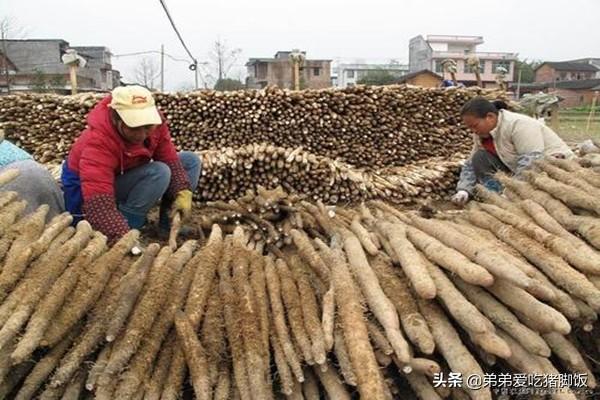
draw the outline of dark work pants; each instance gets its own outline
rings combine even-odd
[[[473,155],[471,160],[476,179],[480,183],[490,190],[500,191],[500,184],[492,177],[495,173],[500,171],[505,172],[510,172],[509,168],[505,165],[497,155],[492,154],[484,149],[479,150]]]
[[[170,183],[171,171],[164,162],[154,161],[132,169],[116,177],[115,182],[116,199],[119,211],[124,215],[132,229],[139,229],[145,224],[148,211],[162,198],[159,217],[159,223],[164,229],[168,229],[169,223],[168,213],[173,200],[165,195]],[[184,151],[177,153],[190,182],[192,192],[197,188],[201,170],[201,161],[196,153]]]

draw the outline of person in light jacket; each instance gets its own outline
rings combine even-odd
[[[551,129],[542,123],[525,115],[508,111],[506,104],[500,101],[491,102],[482,97],[475,97],[466,103],[461,110],[462,121],[473,133],[474,146],[470,157],[465,163],[461,171],[456,193],[452,198],[453,202],[460,205],[465,204],[472,196],[476,183],[484,185],[487,189],[499,192],[501,187],[498,181],[493,178],[494,174],[499,171],[510,173],[517,176],[536,159],[551,156],[562,158],[573,158],[573,153],[564,141]]]

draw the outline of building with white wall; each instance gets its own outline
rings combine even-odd
[[[344,88],[354,86],[364,77],[371,73],[376,73],[384,71],[395,77],[399,78],[408,73],[408,65],[396,62],[380,63],[364,63],[356,61],[358,62],[338,62],[333,65],[332,70],[332,83],[334,87]]]
[[[482,52],[477,50],[478,46],[484,43],[483,36],[429,35],[425,38],[420,35],[411,39],[409,43],[409,68],[411,73],[425,69],[444,75],[442,64],[444,60],[454,60],[457,66],[456,79],[466,85],[473,85],[477,83],[476,77],[474,72],[467,62],[470,57],[475,56],[480,60],[480,73],[483,86],[496,86],[496,78],[499,68],[504,68],[507,72],[505,82],[511,82],[515,80],[515,63],[517,59],[517,54],[508,52]],[[445,76],[446,80],[451,77]]]

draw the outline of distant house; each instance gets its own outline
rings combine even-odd
[[[6,54],[2,54],[2,60],[8,60],[10,91],[27,92],[41,90],[51,90],[58,93],[71,93],[68,67],[64,65],[61,58],[67,49],[75,49],[87,62],[86,66],[77,70],[78,91],[108,91],[119,85],[120,73],[112,68],[110,50],[105,47],[70,47],[68,42],[60,39],[27,39],[23,40],[6,40],[4,44],[0,40],[0,49],[6,48]],[[3,72],[0,76],[0,93],[6,92],[8,87],[5,74]]]
[[[87,63],[85,68],[79,70],[79,74],[86,77],[93,79],[94,83],[94,87],[108,91],[119,85],[120,78],[120,73],[112,68],[111,57],[111,52],[107,47],[99,46],[73,46],[72,49],[76,50],[79,55],[86,59]]]
[[[257,89],[263,88],[269,85],[275,85],[281,88],[285,88],[290,89],[294,87],[293,76],[293,63],[290,57],[292,51],[278,51],[273,58],[250,58],[246,64],[247,72],[246,87]],[[300,68],[300,79],[301,87],[315,89],[331,87],[331,60],[305,59]],[[307,55],[303,51],[302,54]]]
[[[545,62],[539,65],[535,70],[535,82],[552,82],[595,79],[599,70],[600,69],[591,63],[583,62],[566,61],[564,62]]]
[[[399,78],[408,73],[408,65],[404,64],[389,62],[391,63],[357,63],[337,63],[333,68],[332,82],[334,86],[341,88],[351,87],[355,85],[364,77],[372,73],[385,72],[396,78]]]
[[[429,35],[425,38],[420,35],[411,39],[409,43],[409,68],[411,73],[423,70],[429,70],[444,76],[444,70],[442,64],[444,60],[454,60],[457,66],[456,77],[458,81],[468,86],[477,84],[475,73],[466,62],[470,57],[475,56],[479,59],[482,83],[484,87],[497,87],[496,76],[501,67],[507,71],[505,79],[507,83],[514,81],[515,73],[515,62],[517,58],[517,53],[501,52],[483,52],[477,51],[477,46],[484,43],[482,36]]]
[[[583,59],[572,60],[569,62],[573,62],[589,64],[594,66],[597,67],[597,71],[595,77],[596,78],[600,79],[600,58],[581,58]]]
[[[422,71],[413,72],[405,75],[400,78],[396,83],[402,83],[416,86],[427,87],[439,87],[443,80],[442,76],[435,73],[429,70],[420,70]]]
[[[589,79],[585,80],[564,81],[557,82],[553,85],[548,87],[547,91],[558,95],[563,98],[561,105],[563,107],[573,107],[591,104],[596,92],[600,92],[600,79]]]
[[[593,79],[556,81],[552,82],[537,82],[529,84],[521,84],[520,90],[521,94],[530,93],[536,93],[540,92],[551,93],[559,96],[563,99],[560,103],[560,107],[574,107],[591,104],[596,92],[600,92],[600,79],[595,78]],[[516,85],[512,84],[511,90],[516,90]]]

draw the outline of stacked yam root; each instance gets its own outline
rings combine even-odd
[[[592,193],[600,176],[572,162],[540,161],[523,181],[500,177],[511,200],[480,190],[481,203],[473,202],[468,210],[428,219],[381,201],[371,201],[351,210],[303,201],[280,190],[264,191],[252,198],[210,205],[215,210],[240,213],[234,221],[200,220],[211,232],[205,242],[187,241],[175,250],[152,243],[138,258],[128,255],[139,235],[133,230],[109,249],[104,238],[83,222],[72,228],[70,215],[60,215],[46,222],[46,205],[28,216],[23,215],[24,204],[13,192],[0,192],[0,395],[22,399],[81,398],[87,393],[103,399],[177,399],[186,388],[202,399],[330,398],[334,399],[451,398],[492,399],[491,388],[477,390],[435,387],[431,380],[437,372],[481,375],[492,372],[538,374],[587,373],[587,388],[592,391],[596,386],[591,359],[599,353],[598,342],[593,340],[600,308],[599,209]],[[551,394],[555,399],[577,399],[576,387]],[[285,236],[277,229],[287,220],[296,220]],[[261,221],[269,221],[281,237],[275,239]],[[15,175],[0,175],[0,184]],[[297,214],[307,223],[297,224]],[[586,181],[587,190],[576,187]]]
[[[319,157],[305,151],[300,147],[295,149],[275,147],[267,144],[255,144],[237,148],[228,148],[217,151],[205,151],[197,153],[202,161],[202,173],[195,197],[197,203],[235,199],[246,196],[250,192],[252,196],[263,188],[274,189],[279,187],[284,188],[287,193],[297,194],[310,201],[320,201],[329,204],[339,204],[356,203],[372,199],[381,199],[399,204],[409,204],[426,200],[439,200],[448,199],[453,192],[458,179],[460,166],[465,157],[460,152],[447,159],[433,158],[402,166],[373,171],[358,169],[348,164],[325,157]],[[48,164],[47,167],[54,178],[60,181],[61,171],[61,164]]]
[[[435,200],[446,198],[454,188],[463,157],[461,153],[453,155],[450,159],[443,160],[436,158],[380,171],[371,171],[356,168],[349,164],[310,153],[299,147],[294,149],[277,147],[263,143],[200,153],[203,163],[203,172],[199,185],[198,196],[200,200],[221,200],[241,197],[249,190],[256,190],[257,186],[264,186],[270,188],[281,186],[289,193],[299,193],[314,201],[318,200],[332,204],[363,201],[370,199],[383,199],[397,203],[405,203],[424,198]]]
[[[355,167],[376,169],[391,166],[400,166],[433,157],[468,152],[470,145],[469,134],[460,123],[459,112],[461,106],[472,97],[482,93],[492,99],[497,98],[501,93],[476,89],[443,90],[400,86],[292,91],[269,88],[262,90],[243,90],[231,92],[200,91],[192,93],[156,94],[157,105],[169,120],[172,135],[179,148],[191,151],[215,150],[264,143],[283,148],[304,147],[306,151],[315,155],[340,160]],[[85,127],[87,114],[102,96],[90,93],[73,96],[19,94],[0,97],[0,128],[6,131],[7,138],[31,153],[42,163],[61,162],[69,150],[71,143]]]

